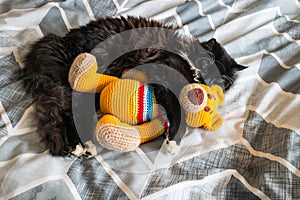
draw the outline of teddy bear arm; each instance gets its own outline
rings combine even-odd
[[[223,91],[221,87],[217,85],[213,85],[211,88],[216,99],[218,103],[218,105],[222,105],[224,103],[224,99],[225,99]]]
[[[206,129],[210,131],[215,131],[220,128],[223,122],[223,118],[217,113],[213,114],[212,113],[211,120],[211,121],[205,124],[204,127]]]

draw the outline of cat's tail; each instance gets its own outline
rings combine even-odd
[[[62,38],[52,34],[47,36],[46,36],[32,45],[30,51],[25,58],[25,66],[20,73],[20,78],[28,95],[32,96],[39,130],[43,139],[48,145],[50,154],[62,156],[67,155],[76,147],[76,144],[81,143],[76,131],[72,117],[72,91],[67,81],[67,78],[69,69],[68,56],[62,42]]]

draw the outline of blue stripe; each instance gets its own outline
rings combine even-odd
[[[146,121],[148,121],[152,119],[153,106],[153,102],[152,97],[153,99],[152,91],[153,93],[152,88],[150,85],[148,88],[147,102],[148,108],[147,110]]]

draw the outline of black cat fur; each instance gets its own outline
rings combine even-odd
[[[82,144],[75,122],[77,113],[73,113],[74,103],[73,97],[85,95],[84,94],[74,93],[70,87],[68,81],[68,72],[71,65],[77,55],[86,52],[91,52],[99,43],[116,34],[128,30],[145,27],[162,27],[172,31],[176,35],[175,30],[172,26],[168,26],[160,22],[140,17],[112,18],[100,18],[84,26],[72,30],[62,37],[50,34],[42,38],[33,44],[30,51],[25,58],[25,66],[21,71],[21,75],[22,81],[27,93],[33,97],[34,105],[38,122],[38,127],[44,140],[48,145],[50,154],[57,156],[69,156],[78,144]],[[202,75],[201,69],[195,70],[191,65],[184,57],[161,49],[147,48],[129,52],[116,59],[105,69],[103,73],[120,77],[125,69],[133,68],[138,65],[147,64],[164,64],[173,68],[183,75],[189,83],[197,82],[201,83],[205,83]],[[244,67],[236,63],[221,46],[218,42],[214,39],[201,43],[196,39],[178,35],[179,45],[190,47],[193,43],[202,46],[213,58],[213,63],[217,66],[223,80],[215,80],[224,85],[224,89],[228,89],[232,83],[233,78],[236,71],[244,69]],[[181,109],[175,94],[166,87],[158,84],[152,84],[159,104],[163,105],[166,110],[171,126],[169,132],[171,140],[178,131],[184,132],[184,124],[180,130],[178,125],[184,123],[184,114]],[[153,35],[146,34],[141,38],[134,38],[134,42],[141,42],[149,40]],[[164,41],[168,36],[163,33],[154,33],[156,38],[160,41]],[[119,48],[117,42],[108,48]]]

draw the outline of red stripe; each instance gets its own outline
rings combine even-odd
[[[167,122],[165,122],[164,125],[164,130],[166,131],[169,127],[169,123]]]
[[[169,124],[168,121],[165,120],[164,117],[160,116],[158,118],[163,126],[164,128],[164,132],[169,128]]]
[[[138,89],[138,105],[137,120],[138,123],[143,123],[143,119],[144,105],[144,84],[141,84],[139,88]]]

